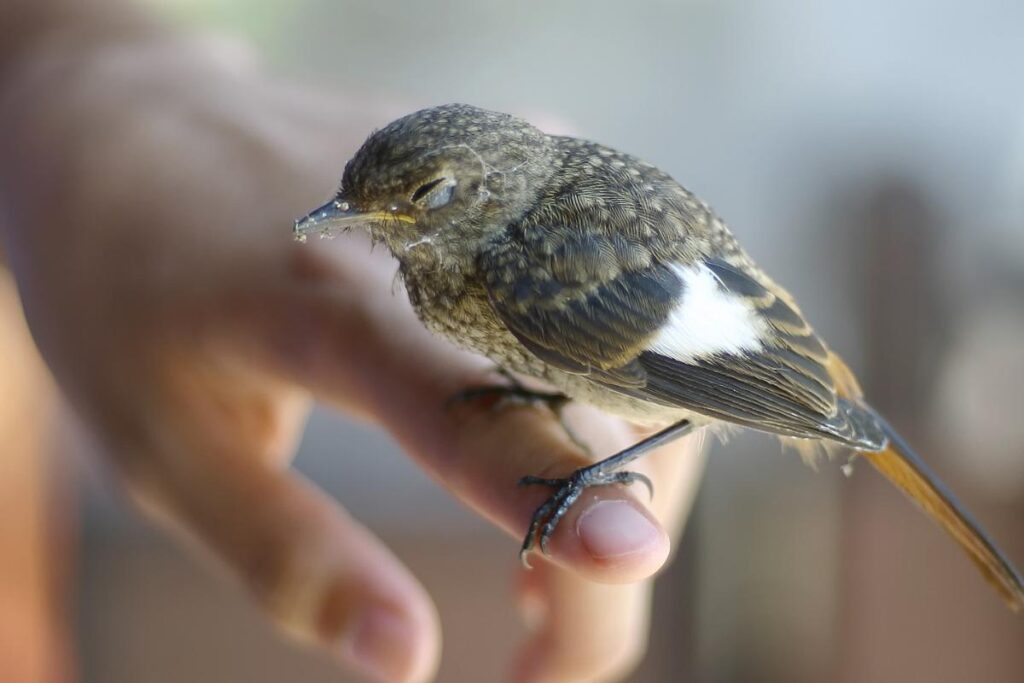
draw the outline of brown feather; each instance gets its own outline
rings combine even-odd
[[[1002,596],[1012,610],[1016,612],[1024,608],[1024,580],[956,499],[887,422],[875,413],[877,420],[889,438],[889,444],[882,451],[861,453],[880,473],[915,502],[924,512],[941,526],[963,549],[985,578]],[[829,365],[841,396],[862,402],[860,388],[849,369],[837,355],[831,354]]]
[[[881,452],[864,452],[863,456],[892,483],[900,489],[957,541],[986,579],[1002,596],[1012,610],[1018,611],[1024,607],[1024,588],[1020,577],[1004,557],[980,531],[955,500],[947,495],[945,491],[937,487],[930,473],[920,471],[910,459],[896,447],[891,445]]]

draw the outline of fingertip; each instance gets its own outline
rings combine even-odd
[[[302,641],[325,649],[338,660],[373,680],[389,683],[424,683],[432,678],[438,664],[440,651],[440,627],[436,609],[427,591],[404,565],[371,533],[313,487],[291,477],[274,474],[282,489],[262,503],[275,511],[270,520],[246,518],[252,544],[260,547],[234,559],[273,618],[285,632]]]
[[[381,603],[370,605],[354,616],[338,641],[338,653],[346,663],[376,680],[386,683],[424,683],[432,679],[439,661],[440,643],[436,614],[417,614],[406,606],[400,608]]]
[[[565,523],[571,533],[557,534],[553,540],[554,558],[557,563],[592,580],[604,583],[630,583],[648,578],[661,569],[670,555],[671,543],[667,532],[649,510],[637,501],[627,498],[595,498],[580,506],[574,523]]]
[[[629,500],[597,500],[579,514],[575,530],[582,546],[594,561],[607,569],[622,572],[625,581],[645,578],[660,568],[668,557],[669,539],[664,529],[645,508],[639,508]]]
[[[374,557],[378,553],[372,547],[363,549],[363,559],[368,561],[365,565],[345,568],[329,583],[327,590],[320,594],[313,624],[317,640],[345,664],[374,680],[389,683],[423,683],[431,679],[437,668],[440,652],[440,626],[436,609],[428,594],[403,567],[385,557]]]

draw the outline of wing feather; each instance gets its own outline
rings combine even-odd
[[[636,362],[648,338],[657,331],[679,296],[680,284],[670,268],[637,259],[635,253],[625,255],[605,236],[568,229],[536,227],[528,233],[513,230],[481,254],[479,266],[485,277],[491,305],[512,333],[540,359],[567,372],[590,375],[607,384],[637,388],[644,385],[643,368]]]
[[[491,305],[508,328],[532,353],[551,366],[583,376],[614,391],[662,405],[676,407],[745,426],[794,437],[826,438],[862,448],[881,447],[885,439],[855,403],[839,397],[829,367],[829,352],[789,296],[748,263],[708,258],[687,266],[654,258],[618,235],[568,228],[512,228],[482,252],[478,265],[485,278]],[[733,318],[717,319],[693,311],[715,313],[723,302]],[[722,323],[736,327],[721,335],[722,350],[713,347]],[[714,280],[687,280],[686,272],[710,273]],[[712,326],[699,329],[675,329],[671,326],[701,326]]]

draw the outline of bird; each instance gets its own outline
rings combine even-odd
[[[867,400],[851,370],[811,327],[792,296],[758,267],[711,208],[665,172],[633,156],[588,140],[545,133],[521,118],[464,104],[448,104],[415,111],[373,132],[345,166],[339,189],[328,202],[294,222],[293,233],[300,242],[313,234],[329,237],[357,226],[390,251],[417,317],[433,332],[496,363],[504,371],[542,381],[556,391],[538,396],[582,402],[658,431],[622,451],[561,478],[522,477],[521,484],[551,486],[552,495],[534,514],[520,551],[524,560],[534,549],[544,553],[561,518],[588,487],[650,481],[622,467],[656,447],[701,428],[744,427],[776,435],[805,455],[847,448],[870,463],[948,533],[1015,612],[1024,607],[1024,581],[1013,565],[925,462]]]

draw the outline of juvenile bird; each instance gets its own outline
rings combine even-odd
[[[340,189],[332,200],[295,223],[295,236],[332,233],[358,225],[393,253],[416,313],[429,329],[496,362],[501,368],[542,380],[566,395],[632,421],[664,427],[659,433],[563,479],[523,478],[522,483],[552,486],[554,495],[536,511],[522,548],[523,557],[538,543],[542,552],[562,516],[587,487],[645,479],[620,467],[658,446],[702,426],[731,423],[775,434],[803,449],[847,447],[862,455],[948,532],[1015,611],[1024,606],[1024,580],[985,533],[901,437],[867,402],[846,364],[812,331],[793,298],[753,263],[711,208],[663,172],[632,156],[589,141],[546,134],[520,118],[455,103],[412,113],[373,133],[345,167]]]

